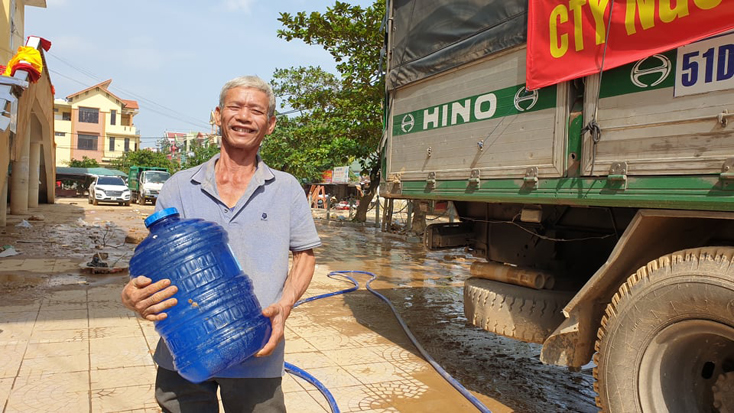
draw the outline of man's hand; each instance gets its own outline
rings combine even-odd
[[[283,340],[285,323],[291,311],[292,307],[281,302],[277,302],[264,309],[262,314],[271,319],[272,332],[269,340],[261,350],[254,355],[257,357],[269,356],[275,349],[280,341]]]
[[[150,279],[144,276],[139,276],[129,281],[124,288],[121,295],[122,301],[125,307],[135,312],[143,318],[150,321],[159,321],[164,319],[168,316],[163,311],[177,304],[177,299],[171,297],[178,291],[177,287],[171,284],[170,280],[166,279],[161,280],[155,283]]]

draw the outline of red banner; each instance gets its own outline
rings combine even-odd
[[[529,0],[527,56],[527,88],[531,90],[599,72],[604,58],[604,70],[613,68],[717,34],[734,28],[734,0],[534,0]],[[609,21],[610,9],[612,14],[611,25]]]

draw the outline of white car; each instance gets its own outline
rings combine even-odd
[[[97,176],[89,187],[89,194],[88,203],[96,205],[100,202],[112,202],[129,206],[131,201],[131,193],[129,189],[122,178],[115,176]]]

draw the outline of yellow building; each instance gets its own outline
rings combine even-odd
[[[0,226],[6,226],[7,214],[20,215],[28,214],[29,209],[41,203],[53,203],[55,183],[55,151],[53,137],[53,88],[44,54],[49,45],[39,37],[30,36],[26,39],[24,18],[26,6],[46,8],[46,0],[0,0],[0,27],[6,28],[0,31],[0,63],[16,69],[7,75],[0,73]],[[20,62],[13,60],[16,54],[23,57]],[[21,46],[27,47],[19,52]]]
[[[136,101],[122,99],[108,90],[112,80],[108,80],[68,96],[54,101],[54,131],[56,146],[56,166],[68,166],[70,159],[81,160],[85,157],[96,160],[102,165],[109,165],[112,160],[121,157],[125,152],[137,150],[140,146],[140,137],[132,120],[138,112],[139,107]]]

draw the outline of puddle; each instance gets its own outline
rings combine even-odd
[[[541,345],[521,342],[492,334],[468,324],[463,312],[463,282],[469,275],[469,268],[476,259],[460,250],[426,251],[419,242],[407,242],[404,236],[383,233],[374,228],[324,226],[318,223],[318,229],[324,245],[316,251],[317,263],[327,265],[333,270],[354,270],[374,273],[378,277],[371,286],[390,300],[426,351],[450,374],[470,390],[494,398],[517,411],[535,413],[554,411],[596,412],[591,368],[571,373],[567,368],[544,365],[539,359]],[[379,329],[378,333],[402,343],[401,333],[380,325],[380,320],[391,317],[388,307],[365,290],[345,295],[345,302],[350,305],[361,323]],[[369,276],[354,274],[362,289]],[[415,352],[411,345],[407,344],[406,349]]]

